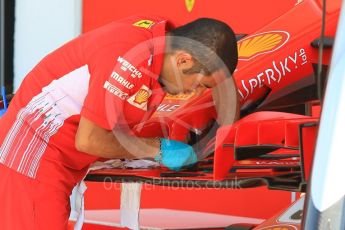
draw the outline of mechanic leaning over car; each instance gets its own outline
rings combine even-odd
[[[211,88],[231,76],[237,64],[237,47],[235,35],[230,27],[218,20],[202,18],[169,31],[167,19],[149,16],[142,17],[134,16],[114,22],[82,35],[64,45],[41,60],[25,78],[5,114],[0,120],[0,230],[31,229],[66,229],[70,212],[69,197],[73,188],[86,174],[90,164],[101,158],[135,159],[150,158],[173,170],[196,163],[197,157],[192,147],[182,142],[160,138],[134,138],[131,129],[139,123],[148,119],[163,99],[165,92],[172,94],[185,93],[201,88]]]

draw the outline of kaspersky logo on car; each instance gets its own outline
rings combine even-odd
[[[246,37],[238,42],[238,54],[239,60],[249,60],[258,56],[261,55],[273,52],[279,49],[284,46],[289,39],[290,36],[288,32],[282,31],[270,31],[256,34]]]

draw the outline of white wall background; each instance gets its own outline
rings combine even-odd
[[[14,92],[18,89],[22,80],[29,71],[46,55],[68,41],[80,34],[81,30],[82,4],[82,0],[16,0],[15,7],[15,21],[14,44]]]

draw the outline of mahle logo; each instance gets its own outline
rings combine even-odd
[[[252,35],[243,39],[238,42],[238,54],[239,60],[249,60],[263,54],[274,52],[284,46],[289,39],[290,36],[288,32],[282,31],[270,31]]]

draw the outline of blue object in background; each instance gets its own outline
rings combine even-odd
[[[7,110],[7,103],[6,96],[5,87],[1,87],[1,96],[3,103],[3,108],[0,109],[0,117],[4,116],[3,115]]]

